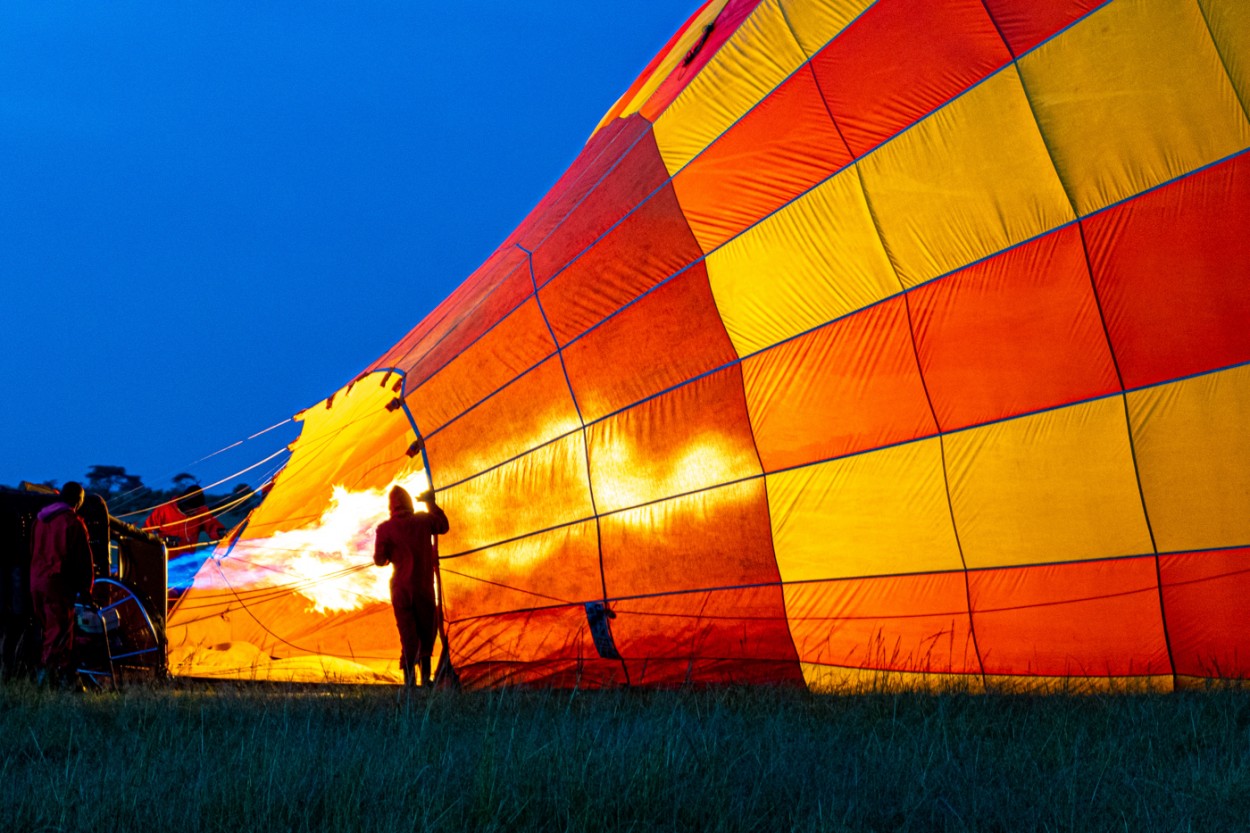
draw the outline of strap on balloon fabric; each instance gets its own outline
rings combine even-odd
[[[584,604],[588,623],[596,650],[601,658],[620,661],[621,657],[616,648],[610,626],[610,619],[615,618],[616,614],[605,606],[602,602],[595,601]]]
[[[682,66],[685,67],[689,66],[694,60],[705,45],[711,34],[715,26],[715,19],[704,27],[702,35],[700,39],[686,54],[683,59]]]

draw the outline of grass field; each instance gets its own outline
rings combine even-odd
[[[70,695],[16,683],[0,687],[0,831],[29,831],[534,831],[665,830],[698,831],[1250,831],[1250,694],[1232,689],[1169,694],[1049,695],[870,693],[840,697],[761,688],[655,692],[500,691],[471,693],[429,692],[402,699],[394,689],[230,687],[131,688],[120,694]]]

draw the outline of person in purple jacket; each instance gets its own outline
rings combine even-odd
[[[394,565],[390,586],[392,603],[402,648],[401,663],[406,688],[415,685],[415,667],[419,664],[422,687],[430,684],[431,657],[437,628],[437,608],[435,594],[436,553],[434,536],[447,533],[449,529],[448,517],[435,503],[432,489],[418,496],[428,507],[428,512],[416,513],[410,493],[396,485],[389,494],[390,519],[380,524],[376,532],[374,561],[377,566]]]

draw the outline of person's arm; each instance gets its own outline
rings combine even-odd
[[[373,558],[375,565],[381,567],[391,563],[392,547],[392,543],[380,525],[376,533],[375,544],[375,550]]]
[[[432,502],[430,504],[430,513],[432,529],[433,534],[437,535],[446,534],[449,530],[449,521],[443,509]]]

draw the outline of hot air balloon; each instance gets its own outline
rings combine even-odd
[[[1250,674],[1250,121],[1250,6],[1238,0],[710,0],[695,13],[604,117],[574,163],[523,222],[453,294],[356,378],[302,413],[302,433],[267,499],[210,559],[170,616],[170,664],[176,674],[294,679],[394,680],[399,656],[382,572],[366,566],[390,485],[435,489],[453,527],[439,542],[447,663],[470,686],[521,684],[582,687],[754,683],[830,688],[888,676],[907,685],[1134,681],[1158,688]]]

